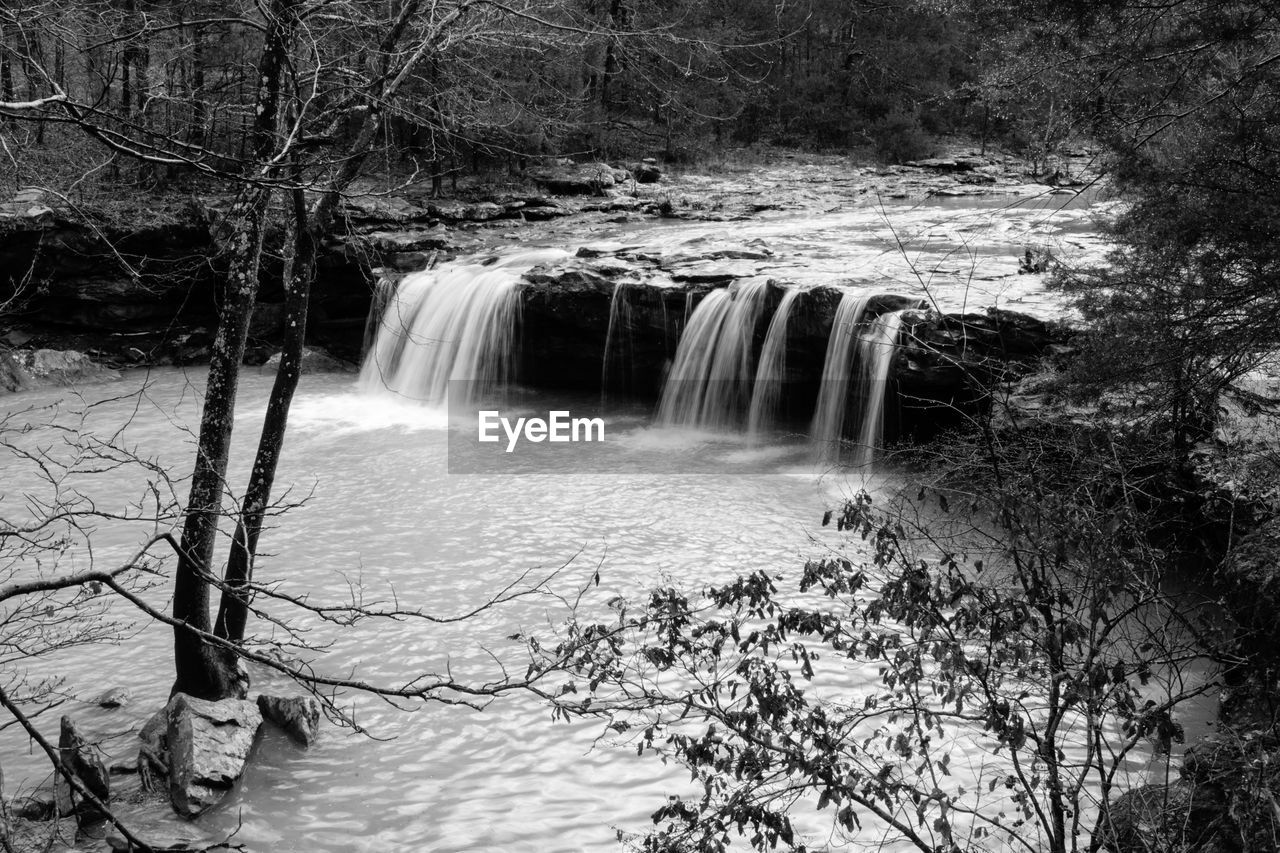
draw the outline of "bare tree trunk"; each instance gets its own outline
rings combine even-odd
[[[219,636],[242,643],[247,622],[254,559],[265,511],[268,505],[287,427],[287,414],[301,374],[301,359],[305,338],[305,321],[314,274],[316,252],[320,239],[332,229],[341,195],[359,173],[383,125],[381,109],[366,110],[363,118],[346,147],[347,155],[332,176],[323,194],[314,204],[308,225],[302,192],[296,189],[292,196],[295,239],[292,266],[286,281],[286,336],[279,369],[273,386],[249,485],[233,541],[215,629]],[[374,103],[390,103],[411,69],[402,69],[400,74],[369,92]],[[384,55],[389,55],[398,38],[398,31],[418,7],[412,0],[401,9],[397,24],[384,41]]]
[[[212,352],[195,463],[175,582],[173,612],[175,619],[206,633],[210,631],[210,586],[214,581],[213,560],[232,433],[238,377],[257,291],[264,234],[272,191],[254,180],[273,177],[274,168],[267,165],[276,144],[283,75],[296,19],[295,0],[273,0],[267,18],[268,26],[258,70],[257,110],[250,142],[260,174],[249,174],[219,242],[229,259],[227,287]],[[246,679],[237,672],[232,653],[209,646],[200,635],[175,627],[175,691],[213,700],[247,693]]]
[[[286,308],[284,325],[285,333],[279,365],[270,396],[255,459],[232,544],[215,629],[217,635],[238,643],[244,640],[251,594],[246,587],[251,583],[256,550],[266,510],[270,500],[279,459],[283,446],[291,403],[300,378],[311,287],[314,276],[317,242],[315,233],[309,222],[302,189],[293,190],[292,250],[285,272]]]
[[[204,46],[205,29],[197,26],[191,33],[192,45],[189,85],[189,96],[192,107],[191,122],[187,136],[188,142],[194,145],[203,146],[208,144],[206,127],[208,115],[204,94],[205,81],[204,76],[205,54]]]
[[[0,28],[0,101],[12,101],[16,100],[10,52],[6,33]],[[8,118],[0,118],[0,124],[9,124],[12,120]]]
[[[197,452],[182,539],[181,555],[175,578],[173,617],[202,632],[210,632],[210,586],[214,576],[213,560],[232,433],[239,368],[244,355],[250,319],[256,297],[265,222],[271,196],[269,191],[253,186],[236,203],[225,239],[232,260],[218,330],[212,349]],[[175,628],[175,682],[173,690],[209,700],[244,695],[248,685],[239,686],[232,661],[189,631]]]

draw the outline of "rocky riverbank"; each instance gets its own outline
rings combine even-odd
[[[744,222],[783,212],[805,215],[866,206],[880,200],[986,196],[1012,198],[1061,193],[1068,199],[1080,187],[1052,186],[1027,177],[1019,161],[960,148],[956,156],[885,168],[851,164],[841,157],[774,152],[765,163],[723,163],[716,174],[664,174],[656,163],[629,164],[631,168],[555,162],[484,185],[464,186],[453,199],[430,198],[430,188],[420,185],[387,187],[371,181],[358,185],[345,202],[343,229],[322,247],[309,325],[309,340],[346,358],[357,359],[373,287],[381,271],[403,272],[516,242],[571,246],[590,241],[596,233],[652,222]],[[124,221],[109,208],[74,206],[42,191],[27,190],[0,204],[0,344],[11,348],[77,350],[114,366],[196,362],[204,358],[217,317],[219,269],[212,252],[211,231],[229,202],[219,197],[151,198],[147,217]],[[271,353],[283,316],[278,264],[269,251],[251,337],[250,359],[259,364]],[[1058,184],[1076,184],[1089,173],[1086,151],[1052,176]]]

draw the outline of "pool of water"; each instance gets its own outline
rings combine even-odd
[[[851,482],[820,477],[803,451],[751,448],[745,442],[652,430],[639,412],[610,446],[588,450],[645,459],[642,473],[618,476],[597,459],[580,471],[536,469],[521,474],[449,475],[448,418],[421,406],[359,396],[352,376],[307,376],[295,404],[279,481],[300,501],[263,534],[258,573],[316,601],[345,602],[357,587],[364,597],[443,616],[470,611],[526,572],[561,571],[554,586],[567,594],[601,573],[586,605],[599,606],[614,594],[634,594],[665,578],[696,588],[707,581],[761,568],[796,570],[807,555],[835,541],[819,524],[823,510]],[[667,793],[682,790],[681,773],[596,742],[597,725],[552,723],[548,709],[529,697],[502,697],[485,710],[421,703],[407,712],[355,695],[344,697],[372,738],[329,727],[315,748],[303,750],[274,735],[265,738],[242,786],[200,824],[211,832],[233,831],[254,849],[279,851],[420,849],[533,851],[610,849],[616,828],[642,830]],[[372,621],[344,630],[296,619],[326,651],[308,656],[335,674],[354,668],[364,678],[394,685],[429,671],[480,681],[500,676],[500,662],[522,671],[522,647],[506,638],[517,630],[539,632],[566,615],[562,603],[544,597],[504,607],[458,625]],[[32,664],[33,671],[59,671],[69,692],[86,701],[111,686],[128,686],[135,694],[129,707],[107,713],[84,701],[65,706],[92,735],[117,734],[141,723],[163,703],[171,683],[171,634],[123,612],[117,614],[137,632],[118,646],[86,646]],[[124,382],[84,389],[85,399],[116,398],[92,409],[86,429],[142,449],[173,473],[189,469],[201,376],[168,370],[126,376]],[[242,384],[236,425],[239,460],[253,444],[271,379],[250,370]],[[145,487],[145,474],[126,469],[84,477],[79,487],[103,508],[132,499]],[[11,729],[0,734],[7,787],[34,784],[45,774],[40,757]],[[92,539],[97,566],[122,561],[147,533],[147,525],[102,523]],[[62,390],[7,397],[9,410],[32,407],[27,420],[45,421]],[[5,511],[13,511],[29,487],[15,467],[5,485]],[[257,688],[278,687],[278,676],[257,672]],[[122,739],[105,742],[107,752],[133,749]],[[232,484],[243,484],[244,464],[232,472]],[[64,401],[64,423],[80,401]],[[21,441],[56,442],[35,432]],[[146,381],[144,396],[126,393]],[[164,607],[165,589],[150,596]],[[43,727],[56,735],[56,718]]]
[[[824,510],[859,487],[880,488],[857,473],[817,467],[804,443],[783,435],[755,445],[733,437],[655,429],[645,409],[622,414],[609,443],[582,447],[582,462],[515,466],[503,473],[461,474],[449,470],[469,443],[448,443],[461,427],[439,410],[357,392],[352,376],[305,376],[293,413],[279,480],[295,504],[264,533],[257,574],[315,602],[378,601],[443,617],[469,612],[530,571],[538,578],[556,571],[553,587],[565,595],[587,586],[583,607],[604,614],[610,597],[636,595],[664,580],[691,588],[760,568],[795,578],[805,559],[839,549],[857,557],[855,541],[819,524]],[[201,830],[268,851],[595,851],[616,849],[616,832],[643,832],[668,794],[692,794],[687,774],[602,738],[600,724],[552,722],[547,706],[528,695],[503,696],[482,710],[439,703],[392,705],[349,692],[340,698],[370,736],[328,726],[315,746],[305,750],[267,731],[243,781],[224,803],[198,821]],[[292,621],[320,651],[303,653],[323,671],[394,685],[427,673],[448,673],[460,681],[484,682],[525,666],[523,647],[508,637],[517,632],[548,634],[566,614],[563,601],[543,596],[496,608],[460,624],[372,620],[341,629],[299,616]],[[177,477],[191,466],[201,375],[167,370],[128,375],[119,383],[83,388],[78,399],[59,389],[6,397],[11,422],[81,424],[73,410],[95,400],[82,428],[121,447],[137,447]],[[129,636],[119,645],[94,645],[52,654],[29,663],[32,675],[60,674],[71,700],[61,707],[111,754],[128,755],[134,749],[127,735],[165,702],[171,681],[171,633],[116,607]],[[953,754],[953,782],[993,814],[1008,807],[1003,787],[992,796],[982,784],[999,761],[973,732],[953,728],[937,746]],[[155,475],[125,467],[99,473],[85,467],[74,481],[102,510],[127,506]],[[243,488],[244,466],[269,390],[270,376],[249,370],[241,385],[233,488]],[[43,758],[12,728],[0,732],[0,749],[9,794],[47,778]],[[796,809],[800,824],[819,848],[904,850],[871,822],[854,839],[839,839],[803,801]],[[147,524],[102,522],[93,533],[92,559],[100,566],[124,560],[150,530]],[[811,688],[851,702],[877,682],[877,664],[868,661],[826,671]],[[33,468],[7,463],[1,508],[8,519],[22,513],[23,493],[41,490]],[[134,701],[122,710],[103,711],[89,700],[115,685],[131,688]],[[60,435],[41,430],[11,437],[21,447],[59,454]],[[1136,752],[1121,777],[1142,782],[1161,767]],[[531,407],[588,406],[587,401],[531,395],[522,404]],[[289,692],[279,675],[257,670],[256,688]],[[77,544],[67,565],[87,566],[91,552]],[[253,629],[261,639],[283,636],[261,621]],[[148,593],[155,606],[167,606],[165,586]],[[56,735],[56,713],[39,721],[46,734]]]

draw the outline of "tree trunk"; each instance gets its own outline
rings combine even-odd
[[[181,552],[175,579],[173,616],[199,632],[210,632],[210,586],[214,576],[213,559],[232,432],[239,368],[243,359],[249,324],[256,296],[266,214],[271,196],[269,191],[254,187],[243,193],[236,206],[226,240],[230,255],[230,270],[217,334],[212,348],[207,387],[203,407],[197,455],[183,532]],[[175,660],[176,678],[173,691],[213,700],[244,694],[248,685],[239,686],[232,663],[195,633],[175,627]]]
[[[268,26],[258,70],[257,110],[249,141],[255,162],[218,242],[229,262],[226,292],[212,351],[194,470],[175,581],[173,616],[197,632],[175,626],[175,683],[172,690],[211,700],[246,694],[248,679],[236,670],[234,655],[208,644],[201,633],[210,633],[210,584],[214,582],[213,560],[232,433],[238,377],[259,282],[259,268],[272,191],[254,180],[274,177],[275,167],[268,165],[276,144],[283,75],[296,18],[295,0],[273,0],[267,15]]]
[[[8,102],[16,100],[15,94],[11,60],[6,33],[0,28],[0,100]],[[10,118],[4,117],[0,119],[0,124],[7,124],[11,122]]]
[[[286,305],[284,338],[279,367],[273,384],[254,463],[231,548],[215,630],[216,634],[237,643],[243,643],[252,594],[247,588],[251,582],[257,545],[265,513],[270,500],[279,459],[283,446],[291,403],[300,378],[310,293],[314,275],[317,241],[308,219],[303,192],[299,189],[293,191],[292,251],[285,272]]]

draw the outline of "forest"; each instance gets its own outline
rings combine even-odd
[[[1280,6],[1188,0],[266,0],[175,4],[137,0],[10,1],[0,7],[0,773],[0,850],[205,850],[490,849],[1066,851],[1246,851],[1280,849],[1280,586],[1275,567],[1280,389]],[[488,401],[599,414],[601,449],[494,463],[459,438],[460,407]],[[567,785],[564,803],[520,799],[552,780]],[[492,718],[499,753],[481,751],[473,728]],[[600,792],[612,784],[624,810],[595,818]],[[425,795],[402,768],[445,781]]]

